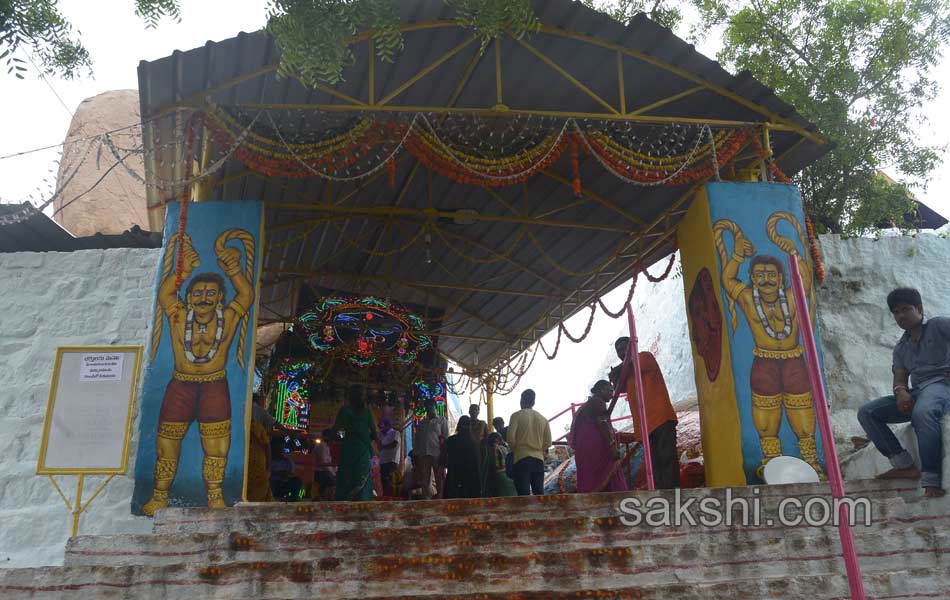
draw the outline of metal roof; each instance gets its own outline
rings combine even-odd
[[[673,251],[672,230],[689,205],[691,185],[644,187],[625,184],[586,154],[580,161],[583,197],[573,196],[569,158],[565,157],[526,184],[488,190],[431,174],[406,153],[399,158],[393,187],[385,177],[341,184],[319,179],[275,180],[232,160],[223,165],[206,199],[263,199],[266,207],[267,242],[261,297],[261,322],[288,320],[295,314],[295,296],[302,282],[357,293],[372,293],[439,309],[445,316],[429,327],[440,336],[440,351],[473,372],[502,364],[555,326],[631,276],[638,260],[648,266]],[[283,127],[312,132],[327,127],[337,113],[485,111],[504,103],[509,115],[525,112],[653,122],[682,121],[771,124],[771,145],[780,168],[791,175],[831,148],[810,123],[747,72],[733,75],[642,14],[625,26],[572,0],[538,0],[532,3],[543,27],[524,41],[506,37],[482,54],[472,31],[456,26],[442,0],[408,0],[400,3],[406,45],[393,64],[372,60],[365,34],[352,41],[355,63],[345,70],[343,84],[310,88],[276,73],[278,53],[273,40],[261,32],[243,34],[138,66],[145,145],[155,151],[147,163],[151,228],[160,229],[165,196],[153,186],[158,180],[181,181],[181,132],[187,111],[213,106],[246,111],[265,110]]]
[[[161,234],[142,231],[137,225],[122,234],[106,234],[98,233],[92,236],[75,237],[52,219],[41,212],[33,211],[20,221],[0,227],[0,253],[19,252],[67,252],[90,249],[127,248],[161,248]],[[29,203],[0,205],[0,217],[13,214],[18,214],[26,208]]]

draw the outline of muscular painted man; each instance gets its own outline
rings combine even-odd
[[[192,422],[197,420],[204,455],[202,473],[206,485],[208,506],[214,508],[225,507],[222,488],[230,443],[231,421],[231,406],[226,369],[229,350],[241,320],[253,305],[254,289],[241,268],[241,250],[226,247],[218,252],[218,264],[227,276],[236,292],[235,298],[226,304],[224,279],[216,273],[200,273],[191,279],[186,289],[184,303],[176,294],[174,273],[170,273],[159,285],[159,303],[168,321],[174,357],[174,372],[167,386],[160,411],[157,438],[157,454],[152,499],[143,506],[143,512],[151,517],[157,509],[168,506],[168,493],[177,472],[182,440]],[[187,237],[183,244],[183,279],[188,279],[201,261]]]
[[[793,431],[797,437],[800,455],[823,477],[824,473],[817,459],[815,432],[816,425],[811,388],[801,346],[794,303],[786,289],[785,269],[781,259],[767,255],[755,255],[750,262],[750,285],[738,279],[739,268],[746,258],[754,255],[754,247],[740,231],[735,237],[735,250],[722,270],[722,284],[728,296],[741,307],[751,330],[754,343],[753,353],[754,357],[750,375],[753,420],[759,434],[763,457],[759,472],[761,476],[764,465],[773,458],[782,454],[781,442],[778,436],[783,410]],[[812,282],[811,269],[799,253],[793,252],[799,262],[806,294],[810,294]]]

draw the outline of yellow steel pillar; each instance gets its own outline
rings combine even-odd
[[[494,382],[493,377],[489,376],[486,382],[486,399],[487,413],[486,418],[490,432],[492,429],[492,422],[494,417],[493,410],[493,392]]]

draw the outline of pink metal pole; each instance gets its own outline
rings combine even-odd
[[[792,289],[799,322],[808,373],[813,393],[813,402],[819,426],[828,476],[833,498],[838,499],[844,498],[845,492],[827,405],[824,384],[820,369],[811,320],[797,259],[794,255],[789,255],[789,263]],[[865,600],[865,595],[860,566],[854,544],[853,535],[850,527],[849,508],[848,504],[843,502],[838,505],[839,517],[838,529],[852,600]]]
[[[655,483],[652,462],[652,453],[649,440],[649,434],[646,416],[646,410],[643,395],[642,375],[640,365],[635,321],[631,305],[628,303],[626,307],[628,320],[630,341],[625,356],[625,361],[633,365],[636,388],[635,399],[640,426],[641,441],[644,451],[644,456],[643,460],[646,471],[648,490],[655,490]],[[626,381],[621,379],[620,386]]]

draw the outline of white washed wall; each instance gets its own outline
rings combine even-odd
[[[0,568],[61,564],[70,522],[70,514],[48,479],[34,475],[56,347],[70,345],[147,345],[155,275],[160,255],[159,249],[115,249],[56,253],[20,253],[0,254],[0,455]],[[142,532],[151,530],[149,519],[131,517],[129,509],[138,425],[135,417],[128,475],[114,478],[81,518],[80,533]],[[56,477],[68,497],[74,498],[76,476]],[[84,495],[87,499],[104,478],[94,476],[86,479]]]

